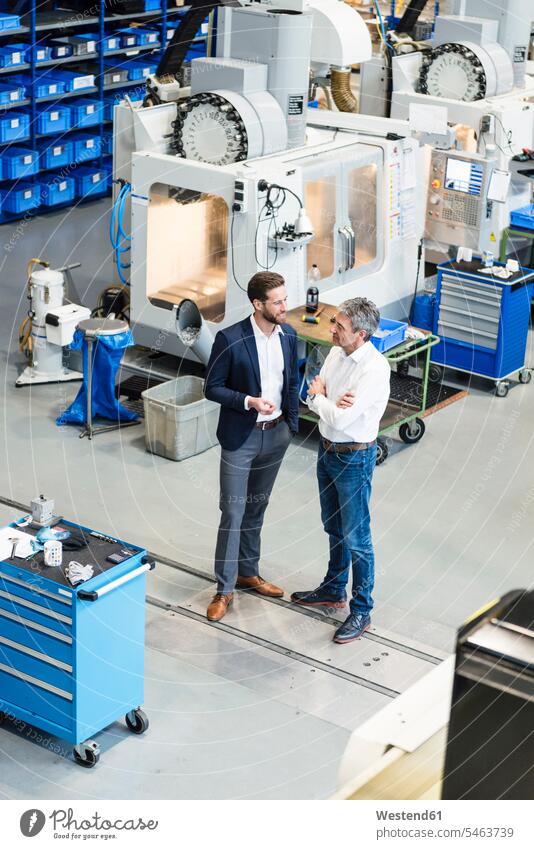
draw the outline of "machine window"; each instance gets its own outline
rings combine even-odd
[[[360,167],[348,170],[348,212],[351,225],[356,237],[356,255],[355,268],[357,269],[373,262],[377,255],[377,167],[375,163]]]
[[[334,237],[336,218],[336,178],[333,174],[305,183],[305,206],[314,228],[315,238],[307,245],[307,262],[308,270],[315,264],[319,269],[323,279],[330,277],[334,272]]]
[[[178,305],[185,297],[195,301],[203,317],[211,322],[219,322],[224,318],[225,310],[227,270],[228,207],[223,198],[211,195],[196,195],[186,190],[179,190],[176,198],[162,196],[160,185],[151,192],[148,214],[147,265],[147,297],[152,303],[165,302]]]

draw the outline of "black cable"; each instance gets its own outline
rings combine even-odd
[[[421,263],[423,247],[423,240],[421,239],[418,245],[418,261],[414,292],[412,298],[409,314],[410,321],[413,320],[413,311],[418,288],[419,279]]]
[[[236,211],[232,206],[232,212],[230,232],[230,238],[231,260],[232,275],[234,280],[236,284],[243,292],[247,293],[247,290],[241,285],[237,279],[235,271],[234,256],[234,223]]]

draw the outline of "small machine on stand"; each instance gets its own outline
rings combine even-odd
[[[30,304],[27,316],[20,327],[19,340],[20,348],[29,359],[29,364],[18,378],[15,385],[19,387],[26,385],[62,382],[82,379],[82,374],[63,366],[63,347],[69,344],[72,340],[75,328],[79,321],[90,317],[91,312],[88,308],[74,304],[67,298],[65,276],[71,285],[70,273],[73,268],[79,267],[79,263],[56,270],[51,269],[48,262],[38,259],[32,259],[28,265],[28,297]],[[35,265],[43,266],[38,270],[33,270]]]

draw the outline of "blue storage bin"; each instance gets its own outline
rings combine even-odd
[[[56,139],[52,140],[47,140],[41,143],[38,148],[40,168],[44,170],[54,168],[62,167],[70,164],[73,160],[73,143],[69,140]]]
[[[27,148],[10,146],[7,150],[3,151],[1,156],[2,166],[2,179],[18,179],[30,176],[38,172],[39,168],[39,159],[37,151]]]
[[[143,80],[156,72],[158,66],[158,62],[147,59],[136,59],[123,64],[121,67],[128,70],[128,80]]]
[[[54,134],[63,132],[71,128],[71,115],[69,107],[55,103],[50,105],[42,105],[36,117],[36,130],[38,134]]]
[[[525,230],[534,230],[534,204],[530,204],[511,212],[510,218],[510,222],[512,229],[514,227]]]
[[[109,171],[105,168],[100,168],[88,166],[83,166],[76,169],[74,173],[76,184],[76,194],[80,197],[84,197],[103,194],[107,192],[108,188]]]
[[[33,96],[36,98],[45,97],[62,94],[65,89],[63,84],[49,75],[38,75],[33,84]],[[30,74],[22,74],[9,78],[26,89],[26,96],[30,97],[32,94],[32,83]]]
[[[19,112],[9,111],[4,115],[0,115],[0,142],[8,142],[27,139],[30,134],[30,118],[28,114],[24,112]]]
[[[153,44],[155,45],[159,43],[159,36],[157,32],[150,28],[133,27],[119,30],[118,33],[125,33],[123,34],[131,33],[135,34],[138,45],[146,45]]]
[[[48,207],[72,201],[75,196],[75,179],[70,176],[65,176],[61,174],[54,174],[52,173],[47,176],[46,182],[41,183],[41,200],[44,205]]]
[[[54,79],[62,82],[65,87],[65,91],[81,91],[89,88],[93,88],[95,84],[94,74],[87,74],[76,71],[61,69],[63,70],[55,70],[49,75]]]
[[[21,24],[19,16],[14,14],[4,12],[0,12],[0,30],[3,31],[19,28]]]
[[[404,341],[406,335],[407,323],[381,318],[379,327],[370,340],[377,350],[382,353],[400,344]]]
[[[0,47],[0,67],[16,67],[25,63],[25,49],[21,49],[21,45],[17,46],[8,44]]]
[[[70,57],[73,53],[73,45],[66,42],[56,41],[52,41],[47,45],[50,51],[50,59],[65,58]]]
[[[40,205],[40,185],[36,183],[17,182],[7,188],[4,188],[2,194],[2,210],[12,213],[21,213],[27,211]]]
[[[13,77],[6,83],[0,83],[0,105],[8,104],[18,102],[24,99],[25,93],[25,87]]]
[[[120,47],[134,47],[143,43],[138,39],[137,28],[122,28],[117,30],[116,31],[116,35],[120,36],[121,42]]]
[[[98,125],[103,118],[103,104],[98,100],[86,98],[87,99],[77,99],[69,102],[68,107],[71,113],[71,126],[80,128]]]
[[[72,156],[72,161],[78,163],[94,159],[101,155],[102,142],[100,134],[78,133],[72,135],[70,139],[73,145]]]

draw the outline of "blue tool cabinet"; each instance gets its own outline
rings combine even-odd
[[[433,331],[442,341],[433,349],[432,362],[438,364],[488,378],[495,382],[497,395],[503,397],[507,394],[509,386],[507,379],[517,371],[521,383],[530,383],[531,369],[525,367],[525,356],[534,274],[534,270],[522,268],[506,280],[491,274],[480,273],[481,260],[469,262],[448,262],[438,266],[436,297]],[[495,268],[503,266],[496,263]]]
[[[83,551],[64,552],[63,562],[73,559],[94,564],[95,575],[74,589],[64,576],[62,567],[45,567],[41,554],[30,560],[14,558],[0,562],[0,706],[3,716],[27,722],[74,745],[74,759],[85,767],[95,766],[99,758],[99,745],[91,737],[123,716],[131,732],[142,733],[148,728],[148,721],[141,708],[144,692],[144,645],[146,572],[152,567],[143,549],[127,544],[133,556],[116,566],[105,560],[107,555],[125,546],[121,540],[111,542],[89,536],[89,529],[83,529],[89,542]],[[78,526],[61,520],[61,528],[81,530]],[[29,532],[21,521],[8,526]]]

